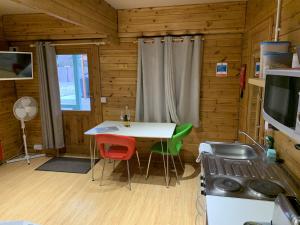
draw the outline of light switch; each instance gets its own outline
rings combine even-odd
[[[101,97],[101,103],[107,103],[107,97]]]

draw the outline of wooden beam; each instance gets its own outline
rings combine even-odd
[[[52,16],[46,14],[40,13],[34,14],[3,15],[3,26],[4,36],[6,40],[10,41],[45,40],[63,40],[80,39],[103,38],[107,38],[107,34],[102,34],[80,26],[66,22]]]
[[[116,37],[117,35],[117,14],[116,10],[103,0],[84,0],[86,1],[78,0],[66,0],[62,1],[56,0],[10,0],[12,1],[37,10],[70,23],[83,27],[100,34],[105,34],[109,36]]]

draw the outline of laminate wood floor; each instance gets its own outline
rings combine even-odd
[[[113,172],[113,163],[106,164],[103,186],[99,186],[100,172],[104,161],[100,161],[95,168],[95,181],[91,181],[91,174],[75,174],[39,171],[33,170],[50,158],[46,158],[33,159],[31,165],[21,162],[0,166],[0,221],[7,220],[26,220],[43,225],[166,225],[186,225],[201,224],[201,216],[197,216],[196,203],[198,188],[199,165],[186,164],[184,173],[180,173],[181,178],[180,184],[176,184],[174,173],[170,174],[172,177],[170,187],[166,189],[163,174],[163,170],[158,162],[151,165],[148,181],[144,178],[147,162],[142,160],[143,175],[140,174],[135,161],[131,162],[132,180],[132,191],[128,190],[127,182],[126,163],[117,164]]]

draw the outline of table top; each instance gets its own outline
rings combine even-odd
[[[171,138],[174,132],[176,125],[177,124],[171,123],[161,123],[139,122],[130,122],[130,127],[125,127],[123,122],[121,121],[104,121],[104,122],[89,130],[83,134],[92,136],[98,134],[113,134],[133,137],[142,138],[164,138],[168,139]]]

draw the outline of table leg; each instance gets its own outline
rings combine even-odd
[[[91,165],[91,169],[92,181],[94,181],[94,168],[93,153],[93,149],[92,144],[93,140],[93,136],[90,136],[90,151]]]
[[[169,187],[169,181],[170,183],[169,176],[169,164],[168,149],[168,138],[167,141],[167,147],[166,151],[167,155],[166,153],[167,157],[167,170],[166,168],[167,172],[167,187]]]
[[[163,163],[165,176],[166,186],[167,184],[167,179],[166,166],[164,152],[163,141],[161,138],[161,143],[162,153]]]
[[[96,149],[97,145],[96,142],[96,138],[95,136],[94,141],[93,156],[93,178],[94,176],[94,169],[96,157]]]

